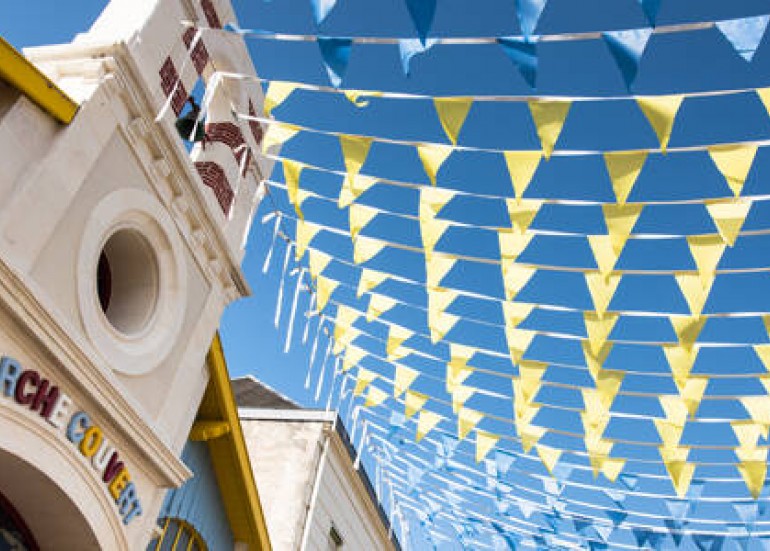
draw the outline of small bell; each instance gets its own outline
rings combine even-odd
[[[203,141],[205,137],[205,131],[202,123],[198,121],[200,113],[200,108],[192,96],[188,98],[191,109],[185,114],[179,117],[175,123],[176,128],[183,141],[199,142]]]

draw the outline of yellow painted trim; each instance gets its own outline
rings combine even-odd
[[[190,432],[189,439],[193,441],[207,441],[224,436],[230,433],[230,426],[228,422],[224,421],[196,421],[193,426]]]
[[[33,64],[0,36],[0,78],[24,94],[31,100],[61,123],[67,124],[71,122],[78,109],[79,105],[49,79]]]
[[[237,407],[231,386],[220,338],[218,334],[214,338],[207,358],[210,374],[210,380],[203,399],[196,422],[205,421],[222,421],[230,427],[228,434],[207,441],[215,473],[228,518],[236,540],[247,542],[251,551],[271,551],[272,549],[261,505],[237,412]]]

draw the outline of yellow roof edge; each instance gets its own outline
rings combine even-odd
[[[209,390],[213,390],[220,407],[223,419],[230,427],[229,433],[221,438],[227,440],[229,452],[237,465],[238,473],[216,473],[217,477],[237,475],[241,479],[242,484],[220,486],[225,504],[243,502],[248,506],[249,532],[256,541],[248,541],[256,550],[268,551],[272,549],[262,508],[255,482],[238,415],[237,407],[230,383],[229,375],[219,334],[216,333],[208,355],[210,370]],[[243,492],[240,496],[230,495],[230,491]]]
[[[24,94],[32,101],[60,122],[66,124],[70,123],[78,109],[78,104],[72,99],[34,65],[4,39],[0,36],[0,78]]]

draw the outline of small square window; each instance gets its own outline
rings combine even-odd
[[[341,535],[334,525],[332,525],[329,532],[329,548],[333,551],[337,551],[343,548],[344,541]]]

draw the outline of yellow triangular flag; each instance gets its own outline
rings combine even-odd
[[[609,236],[610,236],[615,251],[619,256],[622,251],[628,238],[632,231],[643,209],[643,205],[639,204],[633,205],[611,205],[603,205],[602,209]]]
[[[697,267],[703,286],[707,285],[715,276],[717,267],[726,249],[726,245],[721,236],[715,236],[688,236],[687,240],[690,252]]]
[[[513,229],[520,234],[525,234],[534,219],[537,215],[543,203],[543,200],[527,199],[507,199],[506,202]]]
[[[433,315],[429,315],[428,323],[430,331],[431,341],[435,344],[442,340],[447,333],[454,327],[459,320],[459,316],[443,312]]]
[[[424,409],[420,411],[417,424],[416,441],[418,444],[429,432],[435,428],[442,419],[442,417],[438,414]]]
[[[530,183],[542,159],[542,153],[538,151],[504,151],[504,156],[513,187],[514,194],[517,199],[521,199]]]
[[[351,238],[354,240],[358,237],[360,231],[380,213],[378,209],[356,203],[350,205],[349,210],[349,225]]]
[[[765,368],[770,372],[770,345],[767,344],[763,345],[754,345],[753,349]]]
[[[543,445],[537,445],[536,450],[542,462],[549,474],[551,474],[562,454],[562,450]]]
[[[505,331],[512,362],[517,364],[519,363],[537,334],[533,331],[506,327]]]
[[[670,95],[666,96],[659,96],[637,97],[637,101],[638,105],[648,120],[655,133],[658,138],[662,152],[665,153],[669,142],[677,113],[684,98],[684,95]]]
[[[457,192],[445,188],[431,187],[421,187],[420,191],[419,218],[422,220],[436,217],[440,212],[455,196]]]
[[[443,278],[448,274],[457,262],[457,259],[441,253],[432,252],[426,255],[426,285],[430,288],[435,287],[439,287]]]
[[[448,229],[450,225],[448,221],[432,218],[434,219],[420,220],[420,231],[424,249],[426,253],[426,256],[431,254],[438,241]]]
[[[707,320],[707,318],[703,316],[686,317],[670,316],[669,320],[674,330],[680,345],[686,348],[691,348],[695,343]]]
[[[519,361],[519,377],[518,381],[514,379],[514,386],[520,388],[521,397],[527,404],[531,404],[535,398],[542,384],[542,379],[548,367],[547,363],[532,361]]]
[[[403,343],[413,336],[413,332],[407,329],[397,325],[390,325],[388,337],[386,344],[386,351],[388,360],[394,360],[393,356],[396,355],[397,351]]]
[[[767,472],[767,460],[761,461],[749,461],[743,462],[738,465],[738,469],[742,476],[747,487],[754,499],[758,499],[764,486]]]
[[[477,389],[469,386],[457,385],[452,392],[452,409],[456,415],[459,411],[472,396],[476,393]]]
[[[354,263],[359,264],[365,263],[375,257],[381,250],[387,246],[387,242],[362,236],[358,236],[353,243]]]
[[[752,421],[734,421],[730,423],[736,437],[739,442],[741,448],[749,449],[756,448],[760,437],[763,433],[763,429],[761,425],[759,425]]]
[[[518,428],[522,447],[525,453],[529,453],[533,446],[537,444],[542,437],[548,432],[546,428],[535,426],[527,426]]]
[[[709,380],[707,377],[698,376],[700,377],[691,377],[679,387],[680,394],[686,406],[690,416],[694,418],[696,414],[706,390]]]
[[[322,311],[328,303],[331,296],[335,289],[339,286],[339,282],[334,280],[329,279],[323,276],[318,276],[316,283],[316,306],[318,311]]]
[[[351,204],[362,194],[377,182],[377,179],[367,176],[363,176],[359,174],[353,177],[347,176],[344,177],[338,200],[338,208],[345,208]]]
[[[502,302],[504,320],[507,327],[515,328],[516,327],[529,316],[534,309],[535,305],[531,304],[514,302],[506,302]]]
[[[343,372],[347,372],[360,363],[368,354],[364,349],[351,345],[346,348],[343,360],[342,368]]]
[[[713,146],[708,148],[709,155],[716,166],[725,179],[728,185],[736,197],[740,197],[745,181],[748,176],[752,166],[758,149],[758,145],[742,144],[737,144],[733,145],[725,145]]]
[[[666,419],[675,425],[684,427],[689,413],[685,403],[681,396],[667,395],[661,395],[659,398],[660,404],[666,415]]]
[[[326,253],[313,249],[309,249],[308,254],[309,257],[308,262],[309,273],[314,281],[331,262],[332,257]]]
[[[448,289],[437,287],[427,288],[428,304],[428,310],[429,314],[441,314],[453,303],[458,296],[459,292],[453,289]]]
[[[445,383],[447,392],[453,394],[458,386],[459,386],[473,373],[472,369],[463,364],[458,363],[454,360],[446,363],[446,381]]]
[[[600,351],[608,338],[619,318],[619,314],[606,314],[602,316],[595,312],[586,311],[584,314],[584,321],[588,338],[588,342],[592,351],[596,352]]]
[[[646,151],[624,151],[604,153],[604,158],[607,169],[618,204],[624,204],[631,192],[637,180],[646,161],[648,154]]]
[[[752,420],[764,426],[770,425],[770,397],[764,395],[762,396],[748,396],[740,397],[739,400],[750,416]]]
[[[664,462],[664,463],[671,479],[673,487],[680,498],[685,498],[695,471],[695,465],[691,463],[676,461]]]
[[[534,275],[537,270],[533,267],[521,265],[510,262],[510,263],[503,261],[502,267],[503,281],[506,298],[509,301],[513,301],[520,291],[524,288]]]
[[[335,326],[335,341],[332,351],[334,355],[339,355],[356,340],[361,333],[361,331],[353,327]]]
[[[732,247],[735,243],[738,236],[752,205],[751,201],[745,201],[737,200],[729,203],[714,203],[706,204],[706,208],[713,220],[720,234],[725,243]]]
[[[402,365],[395,365],[394,390],[394,397],[399,397],[409,388],[419,375],[418,371]]]
[[[621,274],[614,274],[605,276],[597,272],[588,272],[584,274],[587,285],[595,310],[599,316],[603,316],[608,308],[621,280]]]
[[[283,163],[284,178],[288,197],[290,202],[294,207],[297,214],[300,219],[304,218],[299,198],[298,197],[300,176],[305,166],[305,164],[290,160],[284,160]]]
[[[386,273],[364,268],[361,272],[357,289],[357,297],[361,297],[365,293],[370,291],[382,283],[390,277],[390,275]]]
[[[347,135],[340,135],[339,138],[346,171],[348,177],[353,178],[357,176],[365,162],[373,141],[371,137]]]
[[[410,390],[407,390],[405,394],[405,415],[407,419],[411,418],[415,414],[421,410],[428,399],[427,395]]]
[[[626,464],[626,460],[619,458],[605,458],[601,463],[601,472],[610,482],[614,483]]]
[[[500,439],[500,436],[484,431],[476,430],[476,452],[475,459],[477,463],[482,461],[495,446]]]
[[[397,305],[397,301],[387,296],[376,294],[371,294],[371,295],[366,314],[367,322],[370,322],[378,318],[382,314],[388,311]]]
[[[609,410],[616,396],[619,391],[625,376],[624,372],[613,370],[602,370],[598,375],[596,379],[597,392],[602,405]]]
[[[703,283],[699,274],[694,274],[680,273],[675,275],[675,279],[679,287],[680,291],[685,299],[692,315],[697,316],[701,314],[706,303],[713,283],[713,279]]]
[[[522,254],[534,237],[534,234],[522,234],[511,229],[499,229],[498,234],[501,260],[511,262],[515,261],[520,254]]]
[[[436,177],[439,170],[442,165],[454,150],[451,146],[436,144],[423,144],[416,147],[417,152],[426,173],[432,185],[436,186]]]
[[[359,366],[358,371],[354,393],[355,396],[360,396],[363,392],[373,381],[380,376],[375,372]]]
[[[463,97],[438,97],[433,99],[435,108],[437,112],[441,125],[452,144],[456,145],[459,134],[473,102],[473,98]]]
[[[304,255],[311,241],[318,233],[322,227],[301,219],[297,220],[295,248],[295,257],[297,261],[300,261]]]
[[[567,101],[528,101],[529,107],[539,138],[541,142],[541,146],[545,160],[549,160],[555,145],[561,132],[571,106],[571,102]]]
[[[599,375],[608,356],[613,346],[613,342],[606,342],[597,349],[595,350],[590,342],[585,341],[581,343],[589,373],[590,373],[594,380],[598,379]]]
[[[273,109],[283,103],[294,91],[298,86],[298,84],[293,82],[275,81],[271,81],[266,92],[264,101],[263,110],[266,116],[270,116]]]
[[[766,332],[770,338],[770,315],[763,315],[762,318],[763,322]]]
[[[675,383],[679,386],[684,385],[689,377],[698,355],[699,347],[688,347],[677,345],[664,345],[662,348],[673,375]]]
[[[756,92],[759,98],[765,107],[770,116],[770,88],[764,88],[762,89],[757,89]]]
[[[589,244],[599,271],[604,277],[608,277],[612,273],[619,258],[619,252],[616,251],[612,241],[612,237],[608,235],[587,235]]]
[[[664,447],[678,446],[684,429],[684,425],[680,425],[670,421],[654,418],[653,421],[658,432],[662,443]]]
[[[467,408],[461,408],[458,414],[458,437],[461,442],[464,439],[470,431],[474,429],[479,422],[483,419],[483,414],[475,410]]]
[[[263,153],[272,147],[282,145],[300,132],[300,128],[295,125],[273,122],[269,126],[263,138],[262,145],[262,151]]]
[[[389,397],[388,393],[374,386],[369,386],[365,400],[364,405],[366,407],[375,407],[380,405]]]
[[[343,304],[339,304],[336,311],[335,323],[337,326],[348,327],[352,327],[361,316],[360,312]]]

